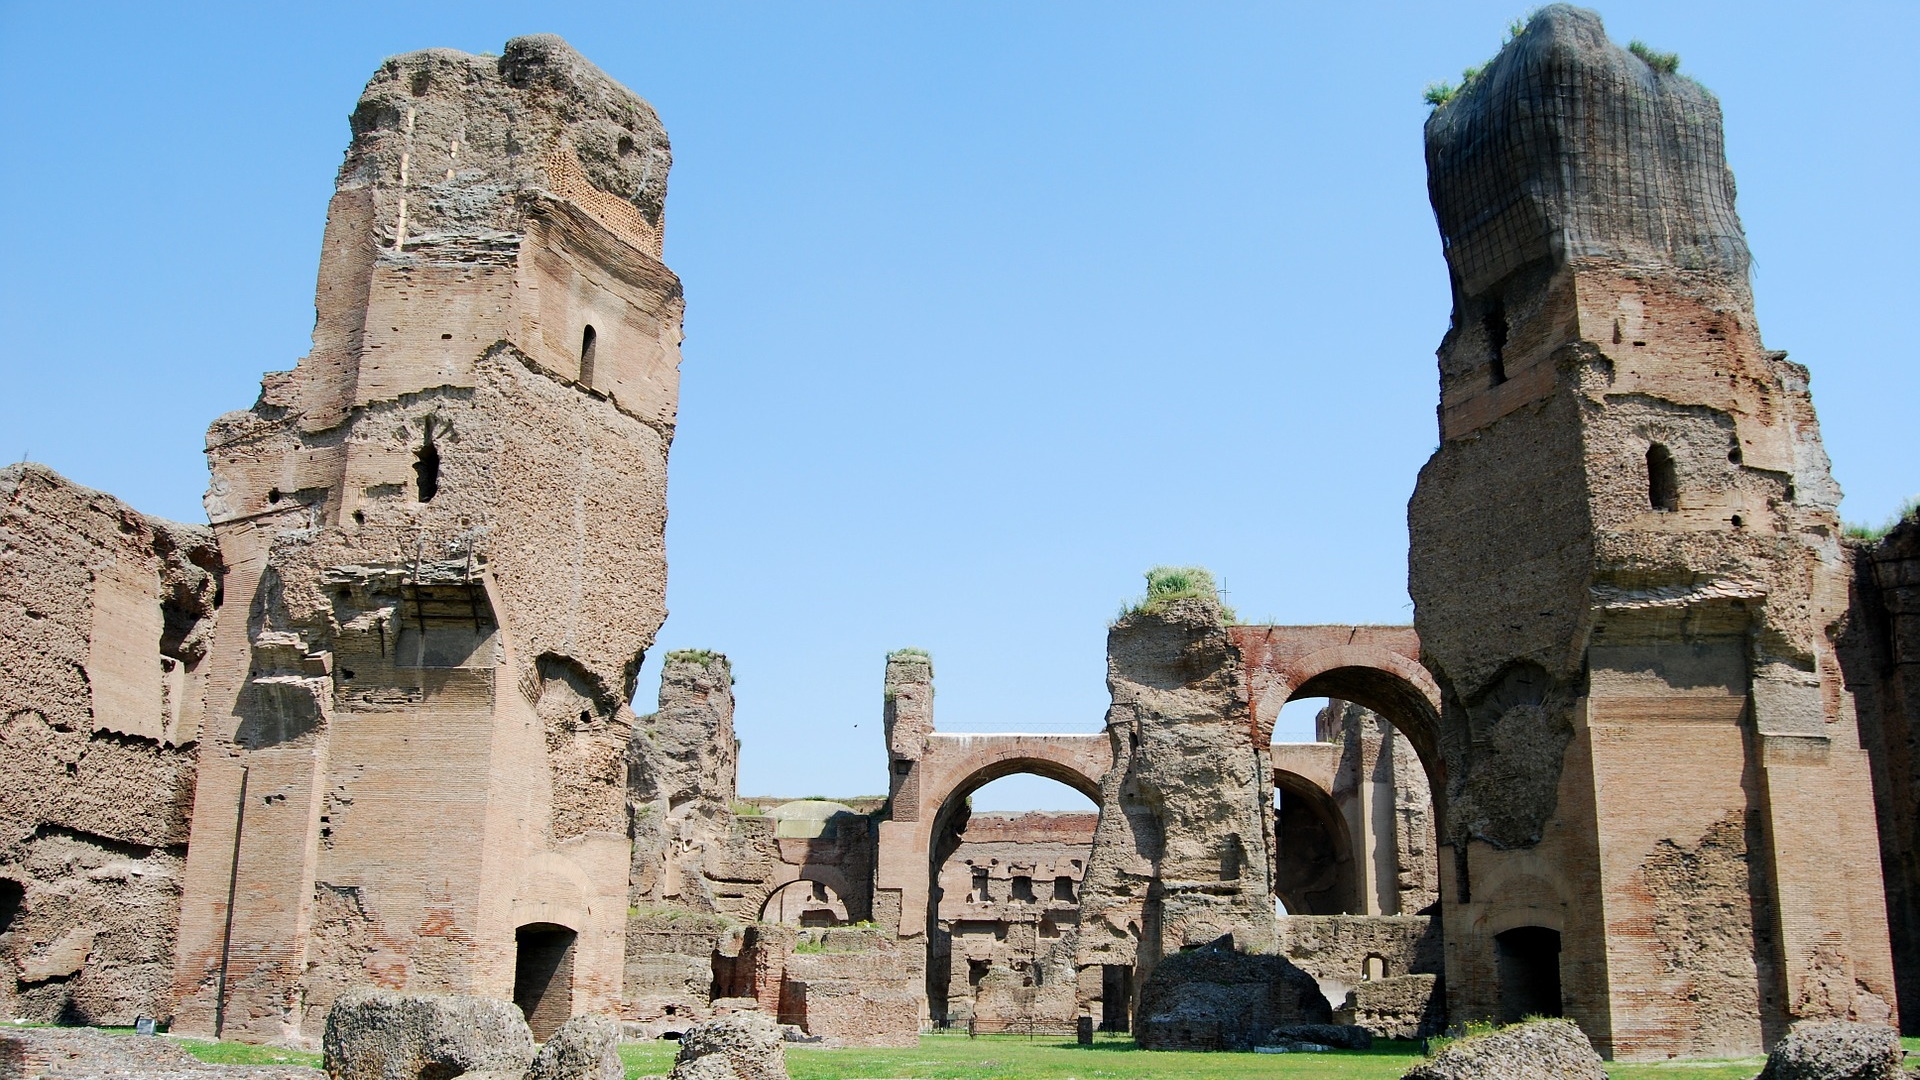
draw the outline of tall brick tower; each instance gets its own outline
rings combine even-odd
[[[1716,99],[1664,58],[1612,45],[1595,13],[1556,4],[1542,9],[1426,126],[1429,184],[1454,289],[1453,322],[1439,350],[1441,445],[1423,471],[1410,506],[1410,583],[1425,661],[1442,688],[1446,785],[1442,862],[1449,1015],[1456,1020],[1558,1011],[1578,1020],[1602,1051],[1620,1059],[1753,1053],[1802,1017],[1886,1018],[1894,995],[1868,773],[1831,640],[1847,600],[1834,486],[1809,396],[1806,370],[1761,345]]]
[[[629,856],[624,800],[629,688],[664,614],[665,479],[677,401],[682,290],[660,256],[669,142],[653,110],[554,37],[513,39],[498,58],[431,49],[385,61],[359,100],[323,239],[313,350],[293,371],[268,375],[253,410],[222,416],[210,429],[208,511],[226,563],[224,610],[208,664],[208,705],[185,885],[175,989],[179,1029],[248,1039],[316,1037],[330,1001],[356,983],[516,998],[542,1036],[571,1012],[610,1010],[620,990]]]

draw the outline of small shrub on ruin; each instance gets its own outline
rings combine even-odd
[[[746,817],[764,816],[764,809],[756,804],[740,800],[734,800],[731,805],[732,812],[735,816]]]
[[[888,660],[916,658],[930,660],[930,653],[925,649],[914,647],[905,647],[888,652]]]
[[[1656,51],[1636,38],[1628,45],[1628,50],[1655,71],[1662,74],[1675,74],[1680,64],[1680,58],[1677,53]]]

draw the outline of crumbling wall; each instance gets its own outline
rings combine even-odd
[[[1142,1048],[1158,1050],[1249,1050],[1265,1041],[1274,1027],[1286,1025],[1331,1023],[1332,1011],[1312,976],[1281,956],[1237,951],[1231,936],[1218,941],[1169,956],[1155,968],[1141,989],[1137,1033]]]
[[[312,352],[291,371],[266,375],[259,402],[210,426],[208,511],[229,573],[228,602],[245,615],[222,624],[207,660],[209,715],[185,885],[177,982],[182,1029],[250,1039],[310,1039],[333,996],[352,983],[512,997],[524,929],[574,975],[541,1014],[612,1008],[620,993],[629,866],[625,771],[633,718],[624,700],[664,613],[665,470],[677,402],[681,299],[679,281],[659,260],[668,141],[653,110],[554,36],[514,38],[497,58],[435,48],[386,60],[361,94],[323,237]]]
[[[1837,500],[1802,369],[1760,343],[1716,100],[1699,84],[1610,43],[1597,14],[1557,3],[1538,10],[1493,60],[1426,124],[1429,184],[1453,282],[1454,318],[1440,349],[1440,442],[1410,501],[1410,585],[1424,661],[1442,692],[1441,743],[1447,781],[1441,867],[1452,1017],[1563,1008],[1613,1057],[1752,1054],[1802,1018],[1885,1015],[1893,995],[1854,718],[1846,713],[1832,641],[1845,607]],[[1721,942],[1713,951],[1675,944],[1691,934]]]
[[[798,1025],[810,1035],[830,1038],[849,1046],[914,1047],[919,1044],[922,967],[906,954],[918,943],[902,943],[895,934],[876,928],[832,928],[801,931],[784,965],[779,1008],[779,1021]]]
[[[1920,774],[1914,766],[1920,758],[1920,515],[1909,514],[1879,540],[1849,544],[1853,568],[1847,629],[1840,642],[1840,655],[1859,721],[1862,742],[1871,757],[1881,856],[1903,1032],[1920,1031]]]
[[[1045,1009],[1049,1018],[1071,1020],[1078,1010],[1073,963],[1078,924],[1080,892],[1097,820],[1096,814],[1036,811],[1023,813],[981,813],[968,816],[956,845],[937,873],[938,911],[928,959],[934,970],[947,973],[930,988],[932,1016],[956,1023],[977,1015],[1005,1021],[1023,1015],[1019,1009]],[[1065,965],[1065,974],[1040,969],[1050,963]],[[996,998],[990,1005],[977,1002],[982,995]],[[1053,988],[1063,986],[1061,1006]]]
[[[707,1017],[716,981],[716,959],[730,940],[737,954],[739,926],[725,917],[670,908],[638,907],[630,909],[627,928],[621,1014],[624,1019],[651,1024],[653,1034],[667,1030],[685,1030],[685,1025]]]
[[[1108,631],[1108,683],[1113,701],[1106,720],[1115,764],[1102,780],[1099,817],[1082,892],[1079,964],[1083,968],[1132,965],[1136,987],[1165,955],[1230,934],[1245,948],[1271,948],[1274,940],[1272,897],[1271,772],[1264,746],[1255,746],[1247,703],[1237,695],[1239,662],[1216,597],[1195,597],[1158,604],[1124,615]]]
[[[0,469],[0,770],[7,777],[0,789],[0,1011],[42,1022],[126,1025],[139,1016],[165,1017],[171,1014],[171,977],[178,929],[180,878],[187,844],[204,688],[202,667],[219,597],[220,561],[209,530],[147,517],[111,496],[74,484],[41,465],[21,464]]]

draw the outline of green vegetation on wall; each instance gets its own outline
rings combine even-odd
[[[1232,623],[1237,618],[1233,610],[1224,603],[1213,574],[1205,568],[1196,566],[1163,566],[1155,566],[1146,572],[1147,588],[1145,595],[1123,609],[1119,617],[1137,614],[1157,614],[1179,600],[1204,599],[1219,607],[1223,622]]]

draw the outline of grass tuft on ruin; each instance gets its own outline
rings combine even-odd
[[[1920,494],[1906,499],[1898,511],[1877,526],[1855,522],[1845,523],[1842,534],[1849,539],[1876,542],[1883,539],[1896,528],[1908,520],[1920,520]]]
[[[684,662],[706,666],[718,659],[730,669],[730,662],[724,654],[714,650],[693,648],[670,650],[666,655],[667,662]]]
[[[1662,74],[1676,74],[1681,60],[1678,53],[1657,51],[1640,40],[1636,39],[1630,42],[1628,50],[1655,71]]]
[[[1233,623],[1237,615],[1223,600],[1214,575],[1203,566],[1154,566],[1146,572],[1147,588],[1144,595],[1122,609],[1120,618],[1138,614],[1159,614],[1178,601],[1196,599],[1205,600],[1218,608],[1224,622]]]
[[[1423,101],[1429,106],[1437,108],[1450,103],[1482,76],[1492,63],[1491,59],[1478,65],[1471,66],[1463,70],[1461,81],[1456,84],[1442,80],[1429,83],[1423,90]],[[1530,12],[1509,22],[1501,48],[1523,35],[1534,12]]]

